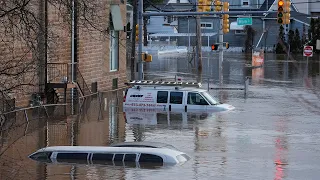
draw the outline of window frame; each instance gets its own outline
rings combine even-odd
[[[203,29],[213,29],[213,23],[209,22],[201,22],[200,24],[200,28]],[[206,26],[209,25],[211,26]],[[205,26],[202,26],[203,25]]]
[[[111,30],[110,29],[110,34],[109,39],[110,43],[109,50],[110,48],[109,63],[109,68],[110,72],[114,72],[119,70],[119,37],[119,31]]]

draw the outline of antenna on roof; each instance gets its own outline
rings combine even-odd
[[[134,80],[127,82],[126,85],[149,85],[166,86],[174,86],[191,87],[198,87],[198,88],[202,86],[201,83],[193,82],[185,82],[165,81],[159,81],[143,80]]]

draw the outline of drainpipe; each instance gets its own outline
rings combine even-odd
[[[75,75],[74,73],[75,69],[74,65],[75,61],[75,0],[72,0],[72,4],[71,17],[71,22],[72,20],[71,25],[71,82],[73,83],[75,80]],[[73,94],[72,95],[73,97]]]
[[[77,50],[77,1],[75,0],[70,0],[72,1],[71,20],[72,21],[71,24],[71,81],[72,83],[76,82],[76,76]],[[72,105],[71,111],[72,115],[74,112],[74,107],[73,109],[74,101],[75,96],[74,98],[75,89],[73,87],[71,90],[71,107]]]

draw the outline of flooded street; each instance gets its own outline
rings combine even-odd
[[[16,113],[15,121],[5,126],[1,131],[0,158],[0,179],[48,179],[52,180],[69,179],[160,179],[229,179],[261,179],[286,180],[317,179],[320,175],[320,86],[319,61],[313,60],[308,60],[308,68],[305,60],[277,60],[276,55],[268,55],[263,68],[252,69],[245,66],[250,63],[243,54],[225,53],[225,58],[223,64],[223,84],[219,86],[218,54],[204,53],[202,81],[204,89],[218,87],[234,87],[243,88],[245,78],[250,77],[249,92],[245,95],[244,90],[211,89],[210,93],[222,102],[230,104],[236,108],[232,111],[209,114],[204,112],[196,114],[184,112],[158,113],[151,110],[140,109],[123,112],[122,103],[122,91],[102,94],[85,100],[81,113],[65,117],[59,114],[64,109],[60,107],[52,111],[60,115],[48,118],[30,118],[26,121],[24,112]],[[181,165],[157,167],[145,167],[138,164],[129,167],[124,164],[99,165],[82,163],[56,164],[34,162],[27,156],[41,147],[63,145],[107,146],[113,143],[126,141],[151,141],[168,143],[189,155],[192,159]],[[176,77],[189,81],[196,81],[195,64],[189,63],[186,55],[180,55],[176,57],[159,57],[155,55],[152,63],[145,65],[145,79],[155,79],[172,80]],[[28,115],[32,116],[33,112],[29,111]]]

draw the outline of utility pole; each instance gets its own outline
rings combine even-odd
[[[223,64],[222,66],[223,60],[223,20],[220,16],[219,23],[220,24],[219,31],[219,82],[221,86],[223,83]]]
[[[135,66],[136,60],[135,62],[136,46],[136,33],[135,28],[137,24],[137,0],[133,0],[133,17],[132,21],[131,38],[131,56],[130,60],[131,64],[130,63],[131,75],[131,80],[134,80],[135,78]]]
[[[142,52],[142,41],[143,35],[142,37],[143,25],[143,15],[142,17],[143,9],[143,0],[139,0],[138,5],[138,16],[139,28],[139,32],[138,49],[138,69],[139,73],[138,78],[139,80],[143,80],[144,79],[143,70]]]
[[[202,48],[201,50],[202,46],[201,33],[201,22],[200,15],[197,15],[196,18],[196,57],[198,68],[198,76],[197,80],[198,82],[202,82],[201,73],[202,75]]]
[[[201,19],[199,14],[197,15],[196,16],[196,53],[195,60],[197,60],[197,66],[198,64],[197,70],[198,68],[198,73],[197,82],[202,82],[202,46],[201,29]],[[196,8],[197,12],[203,11],[202,3],[201,5],[198,0],[197,0],[196,4],[197,6]]]

